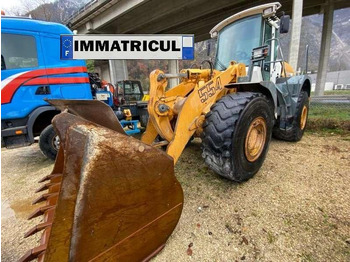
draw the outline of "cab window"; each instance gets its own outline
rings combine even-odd
[[[138,83],[133,83],[133,90],[134,92],[132,93],[137,94],[141,94],[141,92],[140,87]]]
[[[251,57],[252,49],[261,46],[261,41],[262,15],[255,15],[238,20],[222,29],[219,35],[215,68],[218,70],[224,70],[230,65],[230,61],[234,61],[242,63],[249,65]]]
[[[124,87],[125,93],[126,94],[133,94],[132,90],[132,86],[131,83],[125,83]]]
[[[126,82],[124,87],[125,89],[125,99],[128,101],[138,101],[142,99],[141,90],[141,89],[140,85],[136,82]]]
[[[36,41],[35,37],[27,35],[14,34],[2,33],[1,36],[1,68],[2,70],[23,68],[27,68],[38,67],[38,57],[37,52]]]

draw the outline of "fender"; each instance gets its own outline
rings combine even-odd
[[[307,91],[309,97],[310,97],[311,91],[311,82],[312,84],[311,78],[307,75],[302,75],[298,76],[291,77],[293,78],[298,78],[299,88],[298,93],[299,93],[303,90]]]
[[[299,76],[295,76],[288,78],[280,78],[276,83],[277,87],[283,98],[285,105],[287,105],[286,112],[287,115],[294,115],[296,111],[297,103],[299,95],[302,90],[305,90],[308,94],[309,98],[310,97],[311,89],[311,80],[309,76],[305,75],[297,75]],[[288,94],[292,94],[289,97]]]
[[[278,102],[277,94],[278,96],[277,87],[274,83],[267,81],[263,81],[261,82],[255,82],[249,83],[251,82],[245,82],[231,83],[227,85],[225,85],[225,88],[237,88],[238,93],[239,92],[248,92],[246,91],[258,92],[263,93],[272,103],[273,101],[274,108],[275,118],[277,118],[278,108]]]

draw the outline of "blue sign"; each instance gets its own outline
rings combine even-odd
[[[61,36],[61,59],[73,59],[73,35],[63,35],[65,36]]]
[[[193,60],[194,58],[194,37],[192,36],[186,36],[182,37],[182,59],[185,60]]]

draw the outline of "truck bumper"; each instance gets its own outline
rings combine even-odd
[[[4,145],[8,148],[14,148],[31,145],[34,141],[30,141],[28,134],[28,130],[27,126],[17,126],[19,127],[8,128],[1,130],[1,136],[3,140]]]

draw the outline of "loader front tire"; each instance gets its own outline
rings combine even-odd
[[[52,125],[51,124],[48,126],[41,132],[39,140],[39,146],[41,151],[46,157],[50,159],[55,160],[58,152],[59,146],[59,138],[54,129]]]
[[[296,112],[293,118],[292,127],[288,129],[280,129],[279,126],[279,122],[277,121],[275,126],[273,129],[273,137],[277,139],[282,140],[294,142],[300,141],[303,136],[304,132],[306,128],[309,108],[309,100],[308,95],[306,91],[301,91],[299,95],[297,105]]]
[[[202,155],[207,165],[214,171],[220,175],[234,181],[241,182],[250,179],[261,167],[265,159],[272,133],[273,121],[273,108],[269,100],[263,95],[259,93],[245,92],[226,95],[211,107],[211,111],[207,114],[203,126],[203,134],[202,141],[203,153]]]

